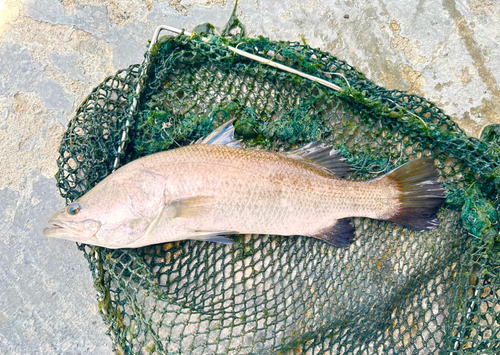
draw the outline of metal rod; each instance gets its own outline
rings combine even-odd
[[[262,64],[268,65],[276,68],[299,76],[318,83],[322,85],[330,88],[337,91],[341,91],[342,88],[326,80],[307,74],[290,67],[273,61],[267,58],[255,55],[231,46],[227,46],[228,49],[233,52],[244,57],[254,60]],[[163,30],[167,30],[178,34],[182,33],[182,30],[177,28],[165,25],[163,25],[156,28],[153,38],[150,45],[149,50],[151,50],[153,46],[156,42],[160,32]],[[184,31],[187,36],[191,36],[193,33]],[[203,41],[208,41],[208,38],[201,37]]]

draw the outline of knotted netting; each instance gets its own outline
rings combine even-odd
[[[441,221],[438,230],[416,232],[385,221],[355,218],[356,242],[347,249],[338,249],[314,238],[249,235],[234,236],[235,242],[231,247],[209,242],[185,241],[134,249],[113,250],[85,245],[79,246],[90,264],[98,296],[99,309],[118,354],[427,354],[495,354],[500,352],[500,242],[498,221],[500,188],[500,148],[491,129],[487,140],[468,137],[442,110],[421,97],[379,87],[349,65],[327,53],[296,43],[271,41],[265,38],[180,36],[164,37],[146,54],[147,64],[122,70],[99,85],[80,106],[61,143],[57,180],[61,194],[68,202],[77,199],[114,170],[117,156],[121,165],[144,155],[189,144],[236,116],[235,131],[246,147],[275,151],[292,149],[313,141],[326,142],[341,150],[353,170],[347,179],[366,180],[377,177],[410,160],[425,156],[433,158],[448,196],[438,215]],[[317,83],[243,57],[226,49],[230,45],[336,84],[342,90],[336,91]]]

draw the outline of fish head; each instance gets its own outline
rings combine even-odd
[[[141,237],[162,203],[162,190],[149,181],[136,182],[129,179],[125,181],[112,174],[97,185],[87,193],[58,212],[48,221],[48,226],[42,231],[46,236],[51,237],[65,239],[81,243],[113,248],[121,248],[125,247]]]

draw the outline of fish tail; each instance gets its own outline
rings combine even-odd
[[[399,203],[390,217],[385,219],[408,228],[418,230],[424,230],[435,229],[439,224],[439,218],[435,215],[445,200],[445,188],[440,184],[438,173],[431,158],[423,158],[411,161],[384,175],[383,179],[388,179],[392,186],[395,186],[399,193]]]

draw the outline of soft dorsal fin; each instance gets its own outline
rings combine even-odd
[[[346,176],[350,170],[350,166],[346,163],[344,158],[339,151],[330,146],[320,142],[313,142],[302,147],[285,153],[290,158],[301,160],[305,159],[315,163],[327,169],[333,175],[341,178]]]
[[[223,145],[237,147],[241,147],[240,142],[242,140],[236,140],[234,136],[234,129],[233,122],[237,119],[235,118],[228,121],[220,126],[212,132],[205,138],[201,138],[194,144],[206,144]]]

